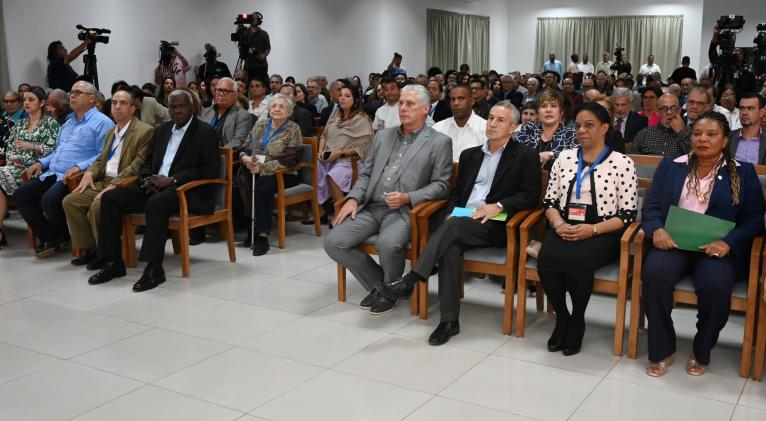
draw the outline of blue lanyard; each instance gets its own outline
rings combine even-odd
[[[601,163],[609,151],[609,147],[606,147],[600,155],[588,169],[587,171],[583,172],[583,161],[584,163],[582,148],[578,152],[578,167],[576,177],[576,199],[579,200],[581,195],[581,188],[583,180],[592,172],[599,163]]]
[[[115,137],[116,141],[113,141],[112,147],[108,156],[108,160],[112,160],[111,159],[116,152],[119,147],[122,143],[126,134],[127,134],[127,129],[123,135],[119,137],[118,137],[116,131],[115,133]]]
[[[260,146],[260,151],[264,151],[267,144],[277,136],[282,130],[285,126],[287,121],[286,120],[273,132],[271,132],[272,124],[272,119],[268,117],[263,139]]]
[[[219,119],[217,113],[215,115],[211,123],[212,128],[217,129],[220,124],[224,121],[230,110],[229,108]]]

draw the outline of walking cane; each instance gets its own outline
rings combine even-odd
[[[251,172],[251,243],[250,247],[254,253],[255,235],[255,213],[254,209],[255,187],[255,174]]]

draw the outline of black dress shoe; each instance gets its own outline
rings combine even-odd
[[[372,303],[369,312],[373,315],[380,315],[388,313],[392,311],[395,307],[398,301],[399,300],[392,300],[382,295],[376,300]]]
[[[576,354],[580,352],[581,348],[581,344],[573,348],[563,348],[562,352],[564,356],[571,356]]]
[[[87,264],[86,269],[87,270],[91,271],[92,270],[99,270],[103,268],[105,266],[106,262],[103,258],[97,256],[94,260]]]
[[[251,231],[249,229],[247,235],[247,236],[244,241],[240,244],[241,247],[250,248],[252,243],[251,235]]]
[[[459,321],[448,321],[446,322],[440,322],[438,326],[430,336],[429,339],[429,344],[435,346],[443,345],[444,343],[448,342],[451,337],[459,334],[460,330]]]
[[[88,283],[92,285],[101,284],[109,281],[115,278],[122,277],[126,275],[126,270],[124,264],[120,263],[112,262],[104,263],[104,267],[97,273],[93,275],[89,278]]]
[[[552,334],[547,342],[547,347],[549,352],[556,352],[560,351],[564,349],[564,340],[566,333],[566,328],[568,319],[556,314],[556,325]]]
[[[95,251],[91,249],[87,249],[82,253],[80,257],[72,259],[70,263],[75,266],[83,266],[89,264],[97,258],[97,255]]]
[[[265,255],[269,251],[270,247],[269,245],[268,238],[257,234],[253,243],[253,247],[252,256],[258,256]]]
[[[39,244],[35,249],[36,257],[42,259],[50,257],[62,249],[63,245],[63,241],[52,241]]]
[[[584,318],[576,320],[574,318],[569,323],[564,340],[562,353],[566,356],[571,356],[580,352],[585,331],[585,323]]]
[[[161,268],[157,269],[154,266],[150,265],[145,269],[141,278],[134,284],[132,288],[134,292],[141,292],[153,289],[165,282],[165,276],[164,272]]]
[[[402,277],[390,283],[383,283],[379,289],[381,294],[390,300],[396,300],[410,297],[414,289],[415,284],[419,281],[423,281],[424,279],[413,271],[410,271]]]
[[[377,301],[380,296],[380,294],[377,289],[373,289],[360,303],[359,307],[365,310],[369,310],[374,302]]]
[[[200,228],[191,229],[189,232],[189,245],[194,246],[199,245],[205,241],[206,237],[205,227],[198,227]]]

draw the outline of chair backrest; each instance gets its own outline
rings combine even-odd
[[[633,161],[635,163],[637,175],[639,177],[645,178],[652,179],[657,167],[664,157],[663,156],[645,155],[631,154],[627,156],[629,156]]]
[[[225,180],[225,184],[214,184],[210,186],[213,192],[213,197],[215,204],[215,210],[226,209],[231,209],[232,195],[233,171],[233,149],[226,147],[219,147],[218,150],[220,163],[217,178],[220,179]]]
[[[299,165],[299,174],[301,179],[301,183],[307,184],[313,186],[316,190],[316,166],[318,142],[316,137],[303,137],[303,143],[301,161]]]

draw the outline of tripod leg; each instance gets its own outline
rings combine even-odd
[[[255,239],[255,212],[254,208],[255,190],[255,174],[251,174],[251,249],[254,249]]]

